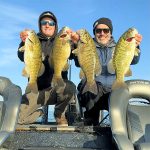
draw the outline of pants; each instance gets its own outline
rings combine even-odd
[[[60,117],[61,115],[65,115],[65,111],[67,106],[72,99],[73,99],[76,92],[76,88],[73,82],[67,80],[66,82],[66,86],[63,92],[56,92],[56,89],[51,87],[47,89],[41,91],[40,90],[38,94],[30,93],[24,94],[22,98],[22,103],[21,103],[19,116],[18,123],[21,124],[25,124],[34,123],[37,119],[39,117],[43,114],[42,113],[40,110],[37,110],[39,107],[47,105],[54,105],[55,103],[55,107],[54,116],[56,117]]]
[[[85,107],[86,109],[85,113],[84,114],[85,119],[89,119],[87,120],[91,122],[86,124],[89,125],[98,125],[99,121],[99,116],[100,110],[107,110],[109,109],[108,102],[109,97],[111,90],[111,89],[104,87],[101,83],[97,83],[98,93],[99,94],[95,95],[89,92],[87,92],[83,94],[82,95],[82,91],[84,87],[84,85],[81,85],[81,82],[78,87],[79,93],[78,92],[79,105],[80,103],[81,107]]]

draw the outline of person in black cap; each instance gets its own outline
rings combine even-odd
[[[34,123],[37,119],[38,117],[42,115],[43,112],[39,109],[38,108],[42,106],[55,104],[55,109],[54,114],[56,121],[58,125],[68,125],[65,115],[66,108],[70,100],[74,97],[76,90],[76,88],[73,82],[69,81],[67,77],[68,72],[66,71],[63,72],[62,75],[63,78],[66,83],[66,87],[65,88],[64,93],[57,93],[55,88],[52,88],[50,84],[53,76],[53,69],[50,68],[48,61],[49,56],[51,49],[52,51],[52,46],[56,35],[58,31],[58,25],[57,20],[55,16],[52,12],[48,11],[44,11],[39,17],[38,23],[39,27],[39,32],[37,35],[41,43],[42,51],[44,60],[43,61],[44,67],[45,65],[45,70],[43,74],[42,75],[38,77],[37,81],[38,89],[38,94],[29,93],[25,93],[22,98],[22,103],[20,109],[18,124],[25,124]],[[25,34],[20,34],[21,42],[19,46],[19,48],[23,46],[25,42],[26,37],[28,36],[27,33]],[[24,61],[24,52],[18,50],[18,56],[21,61]],[[25,32],[20,32],[23,33]]]
[[[84,83],[80,82],[78,86],[78,90],[79,92],[77,96],[78,96],[79,102],[81,106],[86,108],[86,110],[84,113],[84,121],[85,125],[98,125],[99,123],[99,118],[100,110],[108,110],[108,98],[111,91],[111,88],[112,84],[116,77],[115,74],[110,74],[107,69],[107,65],[111,58],[112,58],[112,54],[115,48],[116,44],[116,43],[112,35],[113,31],[113,28],[112,21],[108,18],[103,17],[95,21],[93,25],[93,33],[95,37],[93,39],[95,43],[100,60],[102,67],[102,71],[100,75],[96,77],[96,81],[98,89],[98,94],[96,95],[91,94],[93,93],[87,92],[83,94],[82,95],[83,86],[84,88]],[[137,34],[135,38],[137,43],[137,47],[139,48],[140,43],[143,37],[139,34]],[[80,37],[77,34],[73,33],[71,37],[76,44]],[[132,62],[132,64],[137,64],[139,60],[140,57],[140,53],[139,56],[135,56]],[[77,67],[79,67],[79,63],[78,63],[77,59],[75,59],[75,63]]]

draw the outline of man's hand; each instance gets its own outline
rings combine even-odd
[[[21,32],[20,33],[20,37],[23,42],[25,42],[26,38],[28,37],[28,33],[29,29],[26,29]]]
[[[71,35],[71,39],[73,43],[77,43],[79,40],[80,39],[79,34],[76,33],[78,32],[72,32]]]
[[[142,35],[138,34],[135,35],[136,45],[139,46],[142,40]]]
[[[67,32],[70,36],[73,43],[77,43],[78,42],[80,37],[79,36],[77,33],[78,32],[75,32],[70,29],[68,30],[67,31]]]

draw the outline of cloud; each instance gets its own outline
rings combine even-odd
[[[20,31],[24,29],[25,28],[32,28],[37,27],[37,17],[39,14],[33,11],[29,8],[17,5],[12,4],[5,2],[0,2],[0,19],[1,25],[0,32],[1,34],[0,39],[1,43],[0,52],[1,53],[0,58],[0,67],[8,67],[14,65],[14,62],[18,62],[17,53],[17,48],[19,44],[20,40],[19,35]],[[18,40],[18,45],[17,43]]]
[[[6,20],[10,20],[9,19],[12,21],[14,20],[15,23],[17,21],[18,22],[30,24],[35,24],[35,20],[37,20],[37,15],[39,14],[35,14],[37,13],[31,11],[31,10],[24,8],[23,7],[14,5],[7,3],[0,2],[0,7],[1,21],[2,19]]]
[[[0,19],[1,25],[0,32],[2,36],[1,35],[0,40],[4,40],[9,39],[7,40],[15,39],[18,35],[21,30],[25,28],[33,28],[37,27],[37,16],[40,15],[26,8],[21,7],[23,6],[19,6],[13,5],[8,3],[0,2]]]
[[[0,50],[1,53],[0,58],[1,64],[0,62],[0,67],[3,67],[6,66],[4,67],[9,66],[16,64],[13,62],[17,62],[18,60],[17,55],[16,48],[6,48],[8,49],[4,49]]]

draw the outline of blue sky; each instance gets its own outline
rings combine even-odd
[[[83,28],[87,29],[93,37],[92,26],[95,20],[101,17],[107,17],[111,19],[113,23],[114,30],[113,31],[113,35],[116,41],[117,41],[121,34],[125,31],[130,27],[135,27],[143,37],[143,40],[141,44],[141,57],[140,61],[137,65],[130,67],[132,68],[133,76],[129,78],[126,78],[126,80],[131,79],[141,79],[150,80],[150,50],[149,46],[150,40],[150,20],[149,22],[150,14],[150,0],[127,0],[123,1],[117,0],[58,0],[27,0],[23,1],[19,0],[3,1],[1,0],[0,3],[0,42],[0,75],[8,78],[14,83],[20,86],[23,92],[27,84],[27,79],[21,75],[24,64],[19,60],[17,56],[17,52],[18,46],[20,42],[19,34],[23,29],[28,28],[33,29],[38,33],[38,18],[41,13],[48,10],[53,12],[57,17],[59,25],[59,29],[64,26],[68,26],[74,30],[79,30],[77,29]],[[74,66],[74,62],[72,62],[72,75],[71,79],[76,85],[79,81],[79,69]]]

